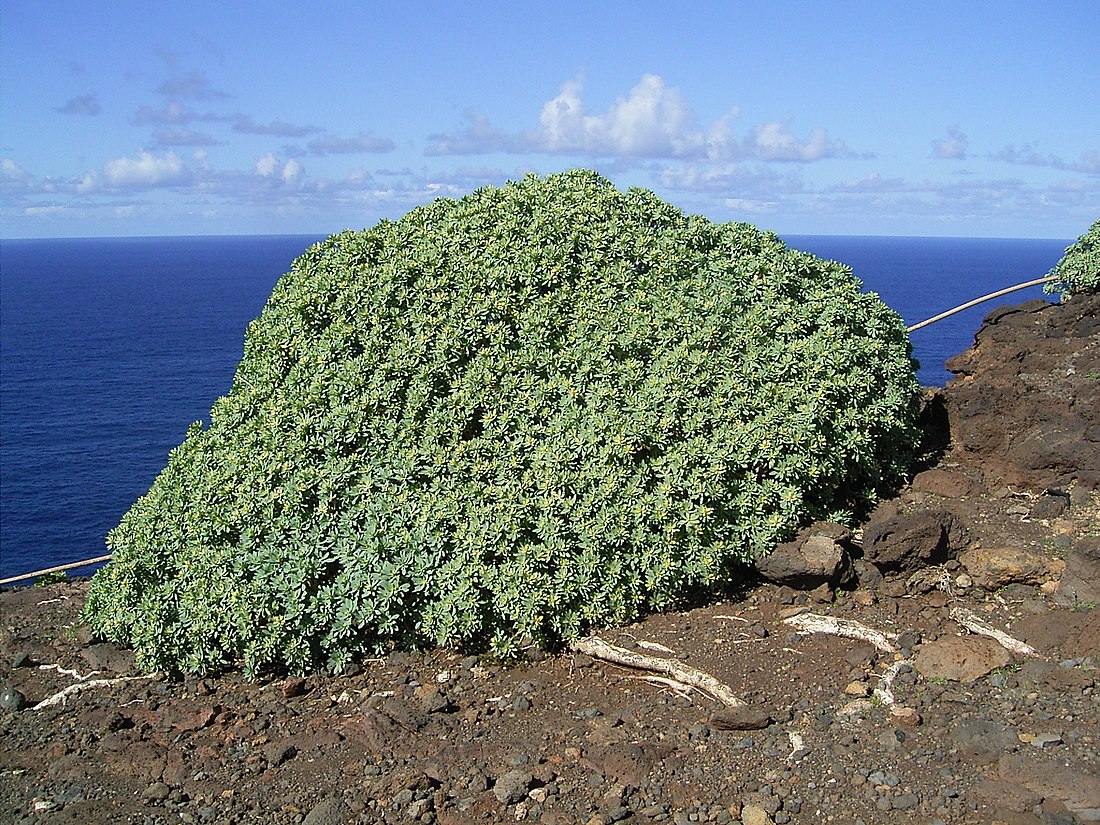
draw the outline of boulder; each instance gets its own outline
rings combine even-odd
[[[950,636],[925,643],[915,658],[914,667],[924,678],[963,682],[973,682],[995,669],[1009,664],[1012,660],[1008,652],[996,642],[989,638],[978,636],[957,637]]]
[[[911,513],[899,513],[891,506],[876,511],[864,527],[863,546],[866,561],[872,563],[883,573],[910,573],[933,564],[941,564],[956,555],[966,543],[966,532],[953,514],[942,510],[922,510]]]
[[[760,576],[769,581],[799,589],[813,590],[823,585],[835,585],[846,579],[851,569],[847,552],[844,545],[851,537],[851,533],[846,527],[828,522],[818,522],[802,530],[795,540],[778,545],[772,552],[756,560],[755,567]]]
[[[975,583],[984,589],[992,591],[1011,584],[1038,585],[1049,572],[1049,560],[1043,555],[1027,549],[1006,547],[982,547],[968,550],[961,555],[959,560]]]

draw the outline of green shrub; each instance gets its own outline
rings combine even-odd
[[[595,173],[579,171],[481,189],[461,200],[440,200],[366,231],[337,234],[299,257],[247,332],[244,355],[229,395],[215,402],[208,430],[195,423],[155,483],[107,537],[115,558],[94,579],[85,615],[98,632],[135,647],[141,667],[202,672],[242,662],[248,671],[340,667],[356,657],[390,647],[441,644],[506,651],[524,637],[548,646],[674,603],[690,590],[726,581],[806,520],[860,507],[903,476],[915,444],[917,384],[904,325],[874,294],[863,294],[849,268],[789,249],[773,234],[685,215],[645,190],[618,191]]]
[[[1100,291],[1100,220],[1096,220],[1084,235],[1080,236],[1075,243],[1066,249],[1063,256],[1049,274],[1058,278],[1044,287],[1046,292],[1059,294],[1063,300],[1069,295]]]

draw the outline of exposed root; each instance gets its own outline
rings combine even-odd
[[[824,633],[867,641],[880,650],[893,654],[897,649],[891,640],[896,638],[896,634],[888,634],[868,627],[856,621],[809,613],[803,613],[784,619],[784,623],[792,626],[805,633]]]
[[[709,674],[686,665],[677,660],[664,659],[634,652],[618,647],[596,637],[588,637],[572,643],[571,649],[577,652],[586,654],[594,658],[633,668],[663,673],[678,682],[706,693],[728,707],[739,707],[747,704],[737,697],[730,688]]]
[[[70,677],[80,682],[86,681],[95,675],[101,672],[97,670],[89,672],[88,674],[82,676],[74,669],[66,669],[61,667],[59,663],[45,665],[39,665],[39,670],[55,670],[62,674]]]
[[[905,659],[894,662],[879,678],[879,684],[873,689],[873,696],[880,700],[884,705],[889,706],[894,705],[896,701],[892,689],[892,684],[904,665],[911,664],[911,660]]]
[[[996,641],[1007,650],[1018,655],[1039,657],[1039,653],[1031,646],[1010,636],[1005,633],[990,626],[972,612],[963,608],[956,607],[949,612],[952,619],[973,633],[991,638]]]
[[[690,701],[692,692],[699,689],[670,678],[650,675],[652,676],[636,677],[643,681],[665,687],[671,690],[678,696]]]
[[[658,643],[646,641],[637,641],[636,643],[638,647],[655,652],[671,655],[675,655],[675,651],[665,646]]]
[[[127,677],[120,677],[113,679],[99,679],[78,682],[43,700],[34,706],[31,710],[40,710],[58,704],[65,704],[69,697],[84,690],[97,687],[113,685],[132,681],[156,678],[156,674]]]

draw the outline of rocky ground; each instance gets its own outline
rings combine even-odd
[[[929,397],[926,412],[931,448],[944,448],[896,499],[883,504],[858,531],[817,524],[758,564],[762,580],[695,607],[601,634],[605,641],[665,663],[663,671],[623,667],[576,651],[549,656],[532,649],[526,662],[509,668],[449,651],[391,655],[347,673],[249,683],[239,674],[180,681],[134,673],[130,653],[91,639],[78,622],[86,581],[0,592],[0,820],[89,823],[459,823],[521,821],[552,823],[989,823],[1058,825],[1100,821],[1100,502],[1100,298],[1079,298],[1061,307],[1036,302],[990,313],[974,348],[951,363],[957,380]],[[689,686],[668,662],[710,673],[747,704],[721,703]]]

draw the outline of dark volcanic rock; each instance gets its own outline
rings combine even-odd
[[[799,589],[811,590],[826,584],[837,584],[847,576],[850,570],[849,560],[843,543],[851,537],[851,532],[841,525],[819,522],[801,531],[795,540],[779,545],[769,554],[756,560],[755,565],[759,574],[769,581]]]
[[[1100,295],[1078,295],[1060,306],[1039,299],[1016,306],[999,308],[987,315],[971,349],[949,360],[946,367],[956,375],[944,390],[954,447],[981,458],[993,473],[1008,482],[1038,488],[1076,478],[1093,485],[1100,476],[1100,425],[1094,413],[1100,406],[1100,381],[1096,381],[1096,366],[1100,359]]]
[[[863,543],[866,561],[873,563],[883,573],[913,572],[933,564],[940,564],[957,554],[965,544],[965,531],[951,513],[938,510],[923,510],[912,513],[899,513],[891,503],[876,510],[865,527]]]
[[[763,709],[749,705],[745,705],[735,708],[723,708],[712,713],[709,719],[710,726],[719,730],[757,730],[765,728],[773,722],[771,716]]]
[[[1100,537],[1088,536],[1079,539],[1066,559],[1066,565],[1058,589],[1058,600],[1064,604],[1090,603],[1095,604],[1100,603]]]

